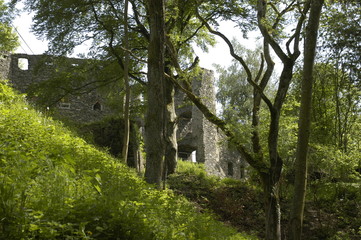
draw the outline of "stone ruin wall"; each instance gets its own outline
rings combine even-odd
[[[177,134],[179,154],[183,159],[192,160],[191,152],[195,151],[195,157],[197,162],[201,162],[205,164],[206,171],[210,174],[222,177],[230,177],[238,179],[246,177],[246,165],[238,152],[229,148],[226,138],[219,129],[205,118],[199,109],[188,101],[185,94],[177,90],[175,99],[177,108],[178,126],[178,136]],[[213,71],[209,70],[203,69],[202,74],[199,78],[193,80],[192,85],[193,92],[200,97],[205,104],[212,112],[216,112],[216,105],[215,80]]]
[[[0,79],[9,79],[10,65],[11,59],[11,55],[10,55],[6,53],[1,53],[0,51]]]
[[[48,56],[40,55],[14,54],[9,56],[3,61],[0,60],[0,64],[2,75],[2,77],[10,80],[15,89],[21,92],[25,93],[32,84],[48,80],[55,69],[52,60]],[[89,93],[78,96],[70,95],[56,105],[55,114],[77,122],[92,122],[100,120],[106,116],[111,114],[111,110],[105,105],[105,99],[94,91],[90,91]],[[70,64],[76,64],[82,59],[71,59]],[[38,67],[40,63],[42,67]]]
[[[214,125],[209,122],[197,108],[188,100],[184,94],[178,90],[175,95],[176,110],[178,121],[178,130],[177,134],[179,153],[179,157],[188,160],[192,160],[192,153],[196,155],[196,160],[205,164],[206,171],[210,174],[222,177],[231,177],[239,179],[245,177],[245,164],[242,160],[238,152],[229,149],[225,138]],[[44,63],[44,55],[38,55],[16,54],[11,55],[7,54],[0,54],[0,78],[9,79],[15,88],[22,92],[26,92],[29,86],[34,83],[47,80],[54,69],[53,63],[48,60]],[[97,121],[112,114],[111,110],[104,104],[105,100],[96,91],[92,91],[87,94],[79,96],[71,96],[64,102],[59,102],[55,111],[62,116],[71,120],[85,123]],[[213,71],[203,69],[201,76],[192,82],[192,89],[212,111],[216,112],[216,101],[214,85],[215,81]],[[27,66],[21,66],[21,60],[27,61]],[[42,65],[39,72],[35,70],[40,62]],[[75,63],[81,61],[81,59],[71,59]]]

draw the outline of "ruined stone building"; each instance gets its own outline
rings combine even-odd
[[[229,149],[227,142],[223,136],[219,133],[217,128],[207,120],[199,110],[188,100],[182,92],[176,90],[176,97],[175,101],[177,106],[178,128],[177,134],[179,157],[186,160],[191,160],[204,163],[207,173],[223,177],[243,178],[245,175],[245,165],[240,156],[236,151]],[[44,55],[10,54],[1,54],[0,59],[0,79],[8,79],[17,90],[26,93],[28,88],[33,84],[45,81],[49,78],[49,74],[54,68],[54,63],[48,60],[44,61]],[[56,106],[56,112],[67,118],[84,123],[98,121],[112,114],[112,110],[106,105],[102,95],[93,90],[81,95],[73,96],[72,95],[58,102]],[[214,111],[216,110],[216,102],[214,84],[215,81],[213,72],[209,70],[204,70],[201,77],[193,81],[192,86],[194,92],[201,97],[208,107]],[[70,59],[70,64],[79,64],[83,59]],[[42,70],[35,72],[39,68],[39,64]]]

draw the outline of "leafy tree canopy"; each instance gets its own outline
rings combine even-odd
[[[0,0],[0,52],[2,51],[9,52],[14,51],[19,45],[17,34],[13,32],[12,26],[11,28],[12,15],[9,10],[9,9],[5,4],[3,0]]]
[[[348,73],[351,80],[361,88],[361,74],[359,70],[361,67],[361,45],[359,37],[361,34],[361,3],[358,1],[341,1],[341,3],[326,4],[325,14],[323,14],[322,23],[320,30],[320,34],[323,40],[321,47],[321,54],[325,60],[339,65],[339,68]]]

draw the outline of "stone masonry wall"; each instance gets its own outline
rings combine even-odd
[[[198,162],[203,162],[205,166],[207,172],[213,175],[224,176],[223,168],[221,168],[219,155],[218,140],[218,135],[216,127],[205,118],[203,114],[198,108],[194,106],[192,112],[192,129],[193,133],[196,137],[197,149],[196,154],[196,158]],[[195,79],[192,83],[192,87],[195,94],[198,95],[209,109],[214,112],[216,111],[216,106],[215,91],[214,87],[215,81],[213,71],[207,70],[203,70],[201,79]]]
[[[0,62],[0,66],[6,65],[2,71],[8,72],[8,78],[16,89],[24,93],[25,93],[32,84],[48,80],[55,68],[54,64],[48,56],[40,55],[14,54],[9,57],[10,61],[5,63]],[[55,115],[63,117],[73,121],[86,122],[91,122],[99,120],[111,114],[111,110],[105,105],[105,99],[95,91],[90,91],[88,94],[76,95],[69,94],[68,96],[58,103],[55,109]],[[83,59],[71,59],[74,64],[79,63]],[[5,70],[6,66],[9,67],[8,71]]]
[[[191,153],[196,150],[196,161],[205,164],[206,171],[210,174],[222,177],[229,177],[238,179],[246,177],[246,165],[237,151],[229,148],[226,137],[211,123],[205,118],[199,109],[188,101],[184,94],[178,91],[176,94],[176,101],[178,121],[178,141],[180,157],[186,160],[191,160]],[[192,81],[192,89],[195,94],[200,97],[205,104],[211,111],[216,112],[215,80],[213,71],[203,69],[201,76]]]

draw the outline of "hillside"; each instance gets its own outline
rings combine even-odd
[[[47,116],[34,110],[24,101],[24,97],[17,94],[3,81],[0,86],[0,239],[144,239],[208,239],[256,239],[239,233],[215,220],[210,213],[200,213],[193,204],[169,190],[159,191],[144,182],[134,171],[102,151],[98,150]]]

